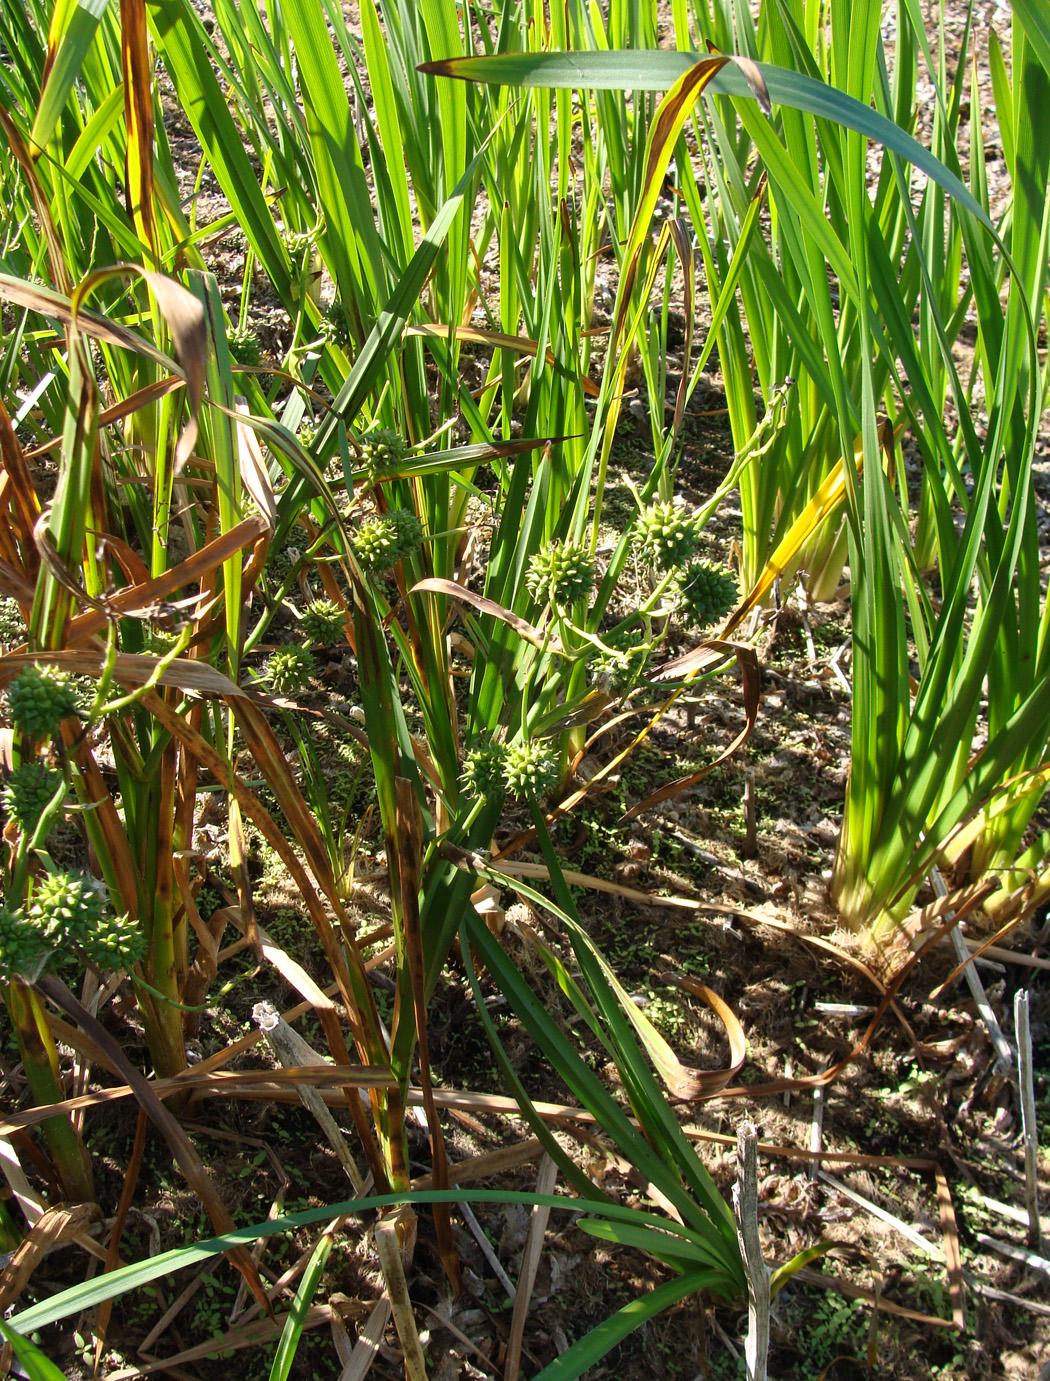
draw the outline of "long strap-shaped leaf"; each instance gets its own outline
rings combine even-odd
[[[48,45],[47,72],[29,138],[35,152],[45,148],[55,131],[63,109],[79,73],[85,57],[108,7],[109,0],[77,0],[74,5],[56,6],[54,22]]]
[[[448,59],[425,64],[421,70],[437,75],[490,84],[561,89],[620,90],[668,90],[703,59],[694,53],[665,50],[638,50],[617,52],[504,54],[490,57]],[[755,63],[755,67],[766,85],[770,101],[834,121],[887,147],[916,166],[988,226],[988,217],[961,181],[942,162],[899,126],[859,101],[811,77],[769,63]],[[718,94],[752,98],[755,94],[742,70],[729,62],[711,81],[708,90]],[[1043,0],[1014,0],[1015,6],[1031,10],[1033,29],[1040,27],[1035,15]]]
[[[515,1191],[460,1188],[445,1190],[413,1190],[344,1201],[238,1228],[224,1234],[152,1256],[61,1291],[6,1320],[9,1328],[24,1336],[60,1320],[217,1255],[296,1228],[330,1222],[337,1218],[404,1204],[439,1204],[474,1203],[538,1205],[575,1213],[582,1212],[618,1221],[654,1226],[677,1236],[688,1236],[687,1231],[670,1219],[601,1201]]]

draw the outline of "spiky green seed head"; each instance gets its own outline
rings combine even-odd
[[[390,428],[376,426],[371,428],[363,434],[360,441],[361,459],[370,472],[374,473],[384,469],[389,470],[401,462],[409,452],[409,447],[403,437],[397,432]]]
[[[17,646],[25,641],[27,635],[25,622],[19,605],[13,598],[3,597],[0,601],[0,646],[7,649]]]
[[[352,537],[353,546],[362,569],[374,573],[382,573],[391,569],[419,546],[422,540],[422,527],[418,518],[410,510],[392,509],[386,513],[365,519],[357,528]]]
[[[555,604],[564,606],[576,603],[587,598],[592,592],[595,580],[594,560],[587,548],[581,544],[573,543],[561,544],[555,539],[540,548],[529,561],[526,571],[526,589],[535,600],[549,600]]]
[[[344,622],[344,611],[334,601],[322,598],[312,601],[305,607],[300,624],[301,629],[306,639],[313,644],[322,647],[331,647],[345,641]]]
[[[312,447],[318,435],[318,430],[317,426],[311,423],[305,423],[300,426],[298,434],[298,439],[299,443],[303,449],[309,451]]]
[[[645,508],[637,519],[636,544],[641,556],[659,569],[666,571],[681,567],[694,555],[697,548],[698,532],[695,517],[687,512],[680,502],[657,501]]]
[[[0,793],[0,800],[7,815],[15,820],[25,834],[31,834],[39,822],[45,808],[55,795],[62,781],[61,773],[33,760],[23,764],[14,770]]]
[[[694,626],[704,628],[720,619],[734,607],[738,598],[738,586],[736,578],[726,568],[704,561],[697,561],[688,566],[683,572],[676,586],[677,605],[680,616]]]
[[[20,911],[13,912],[0,907],[0,977],[8,981],[18,977],[31,981],[37,977],[44,966],[52,951],[37,925]]]
[[[106,971],[131,968],[145,957],[146,943],[144,934],[139,924],[127,916],[108,915],[103,917],[91,931],[78,937],[78,944],[85,957],[98,969]]]
[[[498,797],[502,797],[506,788],[505,773],[507,753],[501,744],[490,742],[471,749],[464,758],[461,775],[462,784],[467,796],[482,800],[491,800]]]
[[[530,800],[539,799],[549,794],[557,786],[560,774],[558,757],[547,742],[542,740],[524,740],[505,749],[503,772],[504,783],[508,792],[519,799]]]
[[[53,735],[63,720],[73,715],[77,708],[76,686],[66,673],[49,666],[29,666],[8,686],[7,697],[9,713],[14,727],[31,738],[45,738]]]
[[[232,332],[228,335],[228,342],[230,354],[236,363],[251,367],[258,366],[262,358],[262,347],[258,336],[251,328],[246,327]]]
[[[109,911],[105,890],[96,880],[82,873],[54,873],[47,876],[39,882],[33,892],[29,915],[45,939],[57,945],[66,939],[82,944],[100,924]]]
[[[272,689],[278,694],[285,695],[298,693],[305,689],[316,670],[315,658],[307,648],[291,644],[280,647],[271,654],[264,664],[264,674]]]
[[[333,301],[323,314],[319,324],[319,335],[323,340],[330,341],[344,348],[350,344],[351,337],[349,320],[346,310],[339,301]]]

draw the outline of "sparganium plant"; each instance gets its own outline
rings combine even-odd
[[[23,670],[7,689],[7,700],[11,721],[16,729],[31,738],[39,739],[52,736],[58,729],[62,721],[75,714],[77,707],[76,689],[68,674],[52,667],[33,665]]]
[[[702,560],[690,563],[674,581],[674,592],[679,616],[698,628],[707,628],[731,610],[738,600],[738,584],[732,573],[723,567]]]
[[[503,777],[507,792],[522,800],[537,800],[546,796],[557,786],[559,778],[559,761],[556,753],[548,741],[536,739],[526,739],[508,747],[505,752],[503,767]]]
[[[508,751],[501,745],[491,742],[471,749],[464,758],[461,778],[462,786],[468,795],[483,800],[490,800],[497,796],[502,796],[506,788],[505,771]]]
[[[0,975],[6,982],[18,978],[32,980],[39,973],[51,952],[51,948],[37,925],[20,911],[13,911],[5,907],[0,907]]]
[[[241,365],[252,367],[260,365],[262,357],[262,347],[257,333],[249,327],[243,327],[231,332],[228,336],[228,342],[230,353],[235,362]]]
[[[323,598],[311,601],[305,608],[300,623],[301,630],[308,641],[320,647],[331,647],[345,641],[344,625],[345,613],[335,601]]]
[[[418,547],[422,540],[422,526],[418,518],[410,510],[394,508],[385,513],[367,518],[356,529],[352,538],[355,553],[362,568],[371,573],[378,574],[388,571]]]
[[[0,802],[8,816],[15,820],[24,832],[31,833],[36,827],[46,807],[56,794],[62,781],[61,773],[37,761],[32,761],[23,764],[14,770],[0,792]]]
[[[553,604],[562,606],[574,604],[587,598],[592,592],[595,581],[595,566],[593,557],[586,547],[577,543],[559,543],[556,539],[544,544],[530,559],[526,573],[526,587],[535,600],[549,600]]]
[[[303,691],[316,671],[316,664],[312,653],[307,648],[292,644],[277,648],[264,663],[264,675],[275,692],[282,695],[293,694]]]
[[[693,557],[697,549],[698,529],[695,517],[688,513],[680,501],[655,501],[644,509],[637,519],[635,541],[640,555],[660,570],[667,571],[681,567]]]

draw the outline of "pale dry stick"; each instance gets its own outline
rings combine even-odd
[[[744,783],[743,800],[745,820],[745,839],[743,847],[743,857],[754,858],[758,852],[757,812],[754,769],[746,768],[744,774]]]
[[[327,1065],[327,1061],[314,1050],[304,1038],[284,1021],[272,1003],[264,1000],[253,1007],[253,1019],[264,1035],[282,1066],[289,1068]],[[303,1105],[311,1112],[336,1154],[357,1194],[362,1197],[366,1192],[366,1181],[340,1129],[327,1105],[316,1089],[300,1083],[296,1088]]]
[[[745,1359],[748,1381],[766,1381],[769,1341],[770,1311],[770,1271],[763,1258],[758,1227],[757,1160],[757,1130],[751,1122],[745,1121],[739,1128],[737,1142],[737,1175],[733,1190],[733,1201],[737,1226],[737,1233],[747,1284],[748,1306],[748,1324],[745,1342]]]
[[[1050,971],[1050,960],[1034,955],[1030,955],[1020,951],[1011,950],[1000,946],[991,945],[983,948],[983,954],[1004,963],[1046,971]],[[970,949],[982,948],[982,941],[967,938],[965,942]]]
[[[504,1381],[516,1381],[520,1373],[521,1357],[525,1328],[543,1248],[545,1234],[551,1211],[549,1206],[536,1204],[531,1209],[529,1226],[518,1277],[518,1289],[512,1317],[504,1371]],[[545,1153],[541,1162],[537,1176],[536,1191],[538,1195],[553,1195],[557,1183],[558,1169],[555,1162]]]
[[[803,630],[806,645],[807,657],[810,666],[815,666],[817,661],[817,655],[815,643],[810,617],[810,603],[808,595],[800,583],[795,595]]]
[[[974,1237],[980,1244],[999,1254],[1022,1263],[1030,1269],[1038,1271],[1050,1277],[1050,1260],[1037,1253],[1012,1243],[1002,1241],[983,1233],[977,1232]]]
[[[996,1072],[1004,1077],[1010,1075],[1013,1064],[1013,1055],[989,1000],[958,923],[951,927],[949,934],[957,962],[965,965],[963,975],[975,1004],[987,1030],[996,1058],[995,1064]],[[933,867],[930,874],[932,884],[937,897],[944,898],[949,894],[939,868]]]
[[[822,1149],[822,1136],[825,1105],[825,1088],[819,1084],[813,1091],[813,1108],[810,1129],[809,1150],[813,1153],[820,1153]],[[815,1180],[817,1176],[817,1163],[812,1162],[808,1172],[810,1180]]]
[[[1016,1206],[1004,1203],[980,1192],[976,1192],[975,1197],[986,1210],[993,1214],[1022,1226],[1028,1226],[1029,1218],[1026,1211]],[[1040,1215],[1040,1223],[1041,1231],[1048,1231],[1044,1226],[1044,1215]]]
[[[213,1273],[222,1264],[223,1258],[218,1258],[204,1263],[157,1321],[137,1348],[140,1356],[148,1355],[154,1345],[202,1286],[205,1278]]]
[[[998,975],[1004,975],[1006,971],[1005,965],[983,956],[973,958],[974,964],[979,968]]]
[[[339,1376],[338,1381],[363,1381],[379,1354],[383,1335],[391,1313],[390,1300],[384,1295],[373,1307],[363,1328],[359,1330],[357,1341]]]
[[[458,1210],[478,1244],[484,1256],[512,1303],[516,1301],[517,1288],[500,1261],[475,1213],[468,1203],[464,1202],[458,1205]]]
[[[224,1352],[247,1348],[254,1348],[277,1337],[284,1325],[281,1319],[263,1319],[245,1327],[230,1330],[168,1358],[157,1358],[147,1354],[142,1366],[128,1366],[108,1374],[107,1381],[131,1381],[136,1378],[161,1372],[175,1374],[175,1368],[181,1363],[198,1361]],[[302,1324],[303,1330],[312,1330],[328,1322],[332,1311],[329,1305],[314,1305],[306,1312]]]
[[[815,1001],[812,1006],[814,1010],[823,1014],[853,1017],[870,1017],[877,1009],[871,1005]]]
[[[738,1348],[721,1325],[713,1311],[708,1311],[707,1320],[710,1324],[713,1331],[726,1348],[738,1367],[742,1360]]]
[[[10,1188],[24,1215],[27,1224],[30,1228],[38,1221],[45,1211],[45,1205],[30,1185],[10,1138],[0,1136],[0,1168]]]
[[[1050,1317],[1050,1306],[991,1286],[975,1277],[969,1272],[963,1272],[967,1286],[975,1293],[1002,1303],[1006,1303],[1044,1317]]]
[[[898,1217],[858,1192],[837,1178],[818,1168],[817,1177],[876,1218],[885,1223],[915,1245],[927,1255],[941,1263],[945,1260],[943,1249]]]
[[[330,1327],[335,1351],[341,1368],[345,1368],[349,1362],[353,1349],[345,1323],[339,1316],[337,1312],[333,1312]]]
[[[373,1234],[402,1351],[406,1381],[427,1381],[426,1366],[407,1283],[396,1221],[404,1209],[377,1220],[374,1226]]]
[[[1038,1198],[1038,1132],[1035,1101],[1033,1056],[1029,1009],[1029,991],[1022,988],[1014,996],[1014,1026],[1017,1049],[1018,1073],[1025,1165],[1025,1202],[1027,1213],[1028,1245],[1037,1252],[1042,1252],[1042,1238]]]

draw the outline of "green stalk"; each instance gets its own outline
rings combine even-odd
[[[39,998],[31,987],[18,979],[6,984],[5,1000],[18,1043],[24,1071],[35,1105],[45,1105],[61,1102],[65,1096],[60,1077],[57,1049]],[[95,1197],[90,1158],[69,1113],[46,1119],[41,1125],[41,1131],[51,1155],[64,1197],[71,1202],[94,1202]]]

